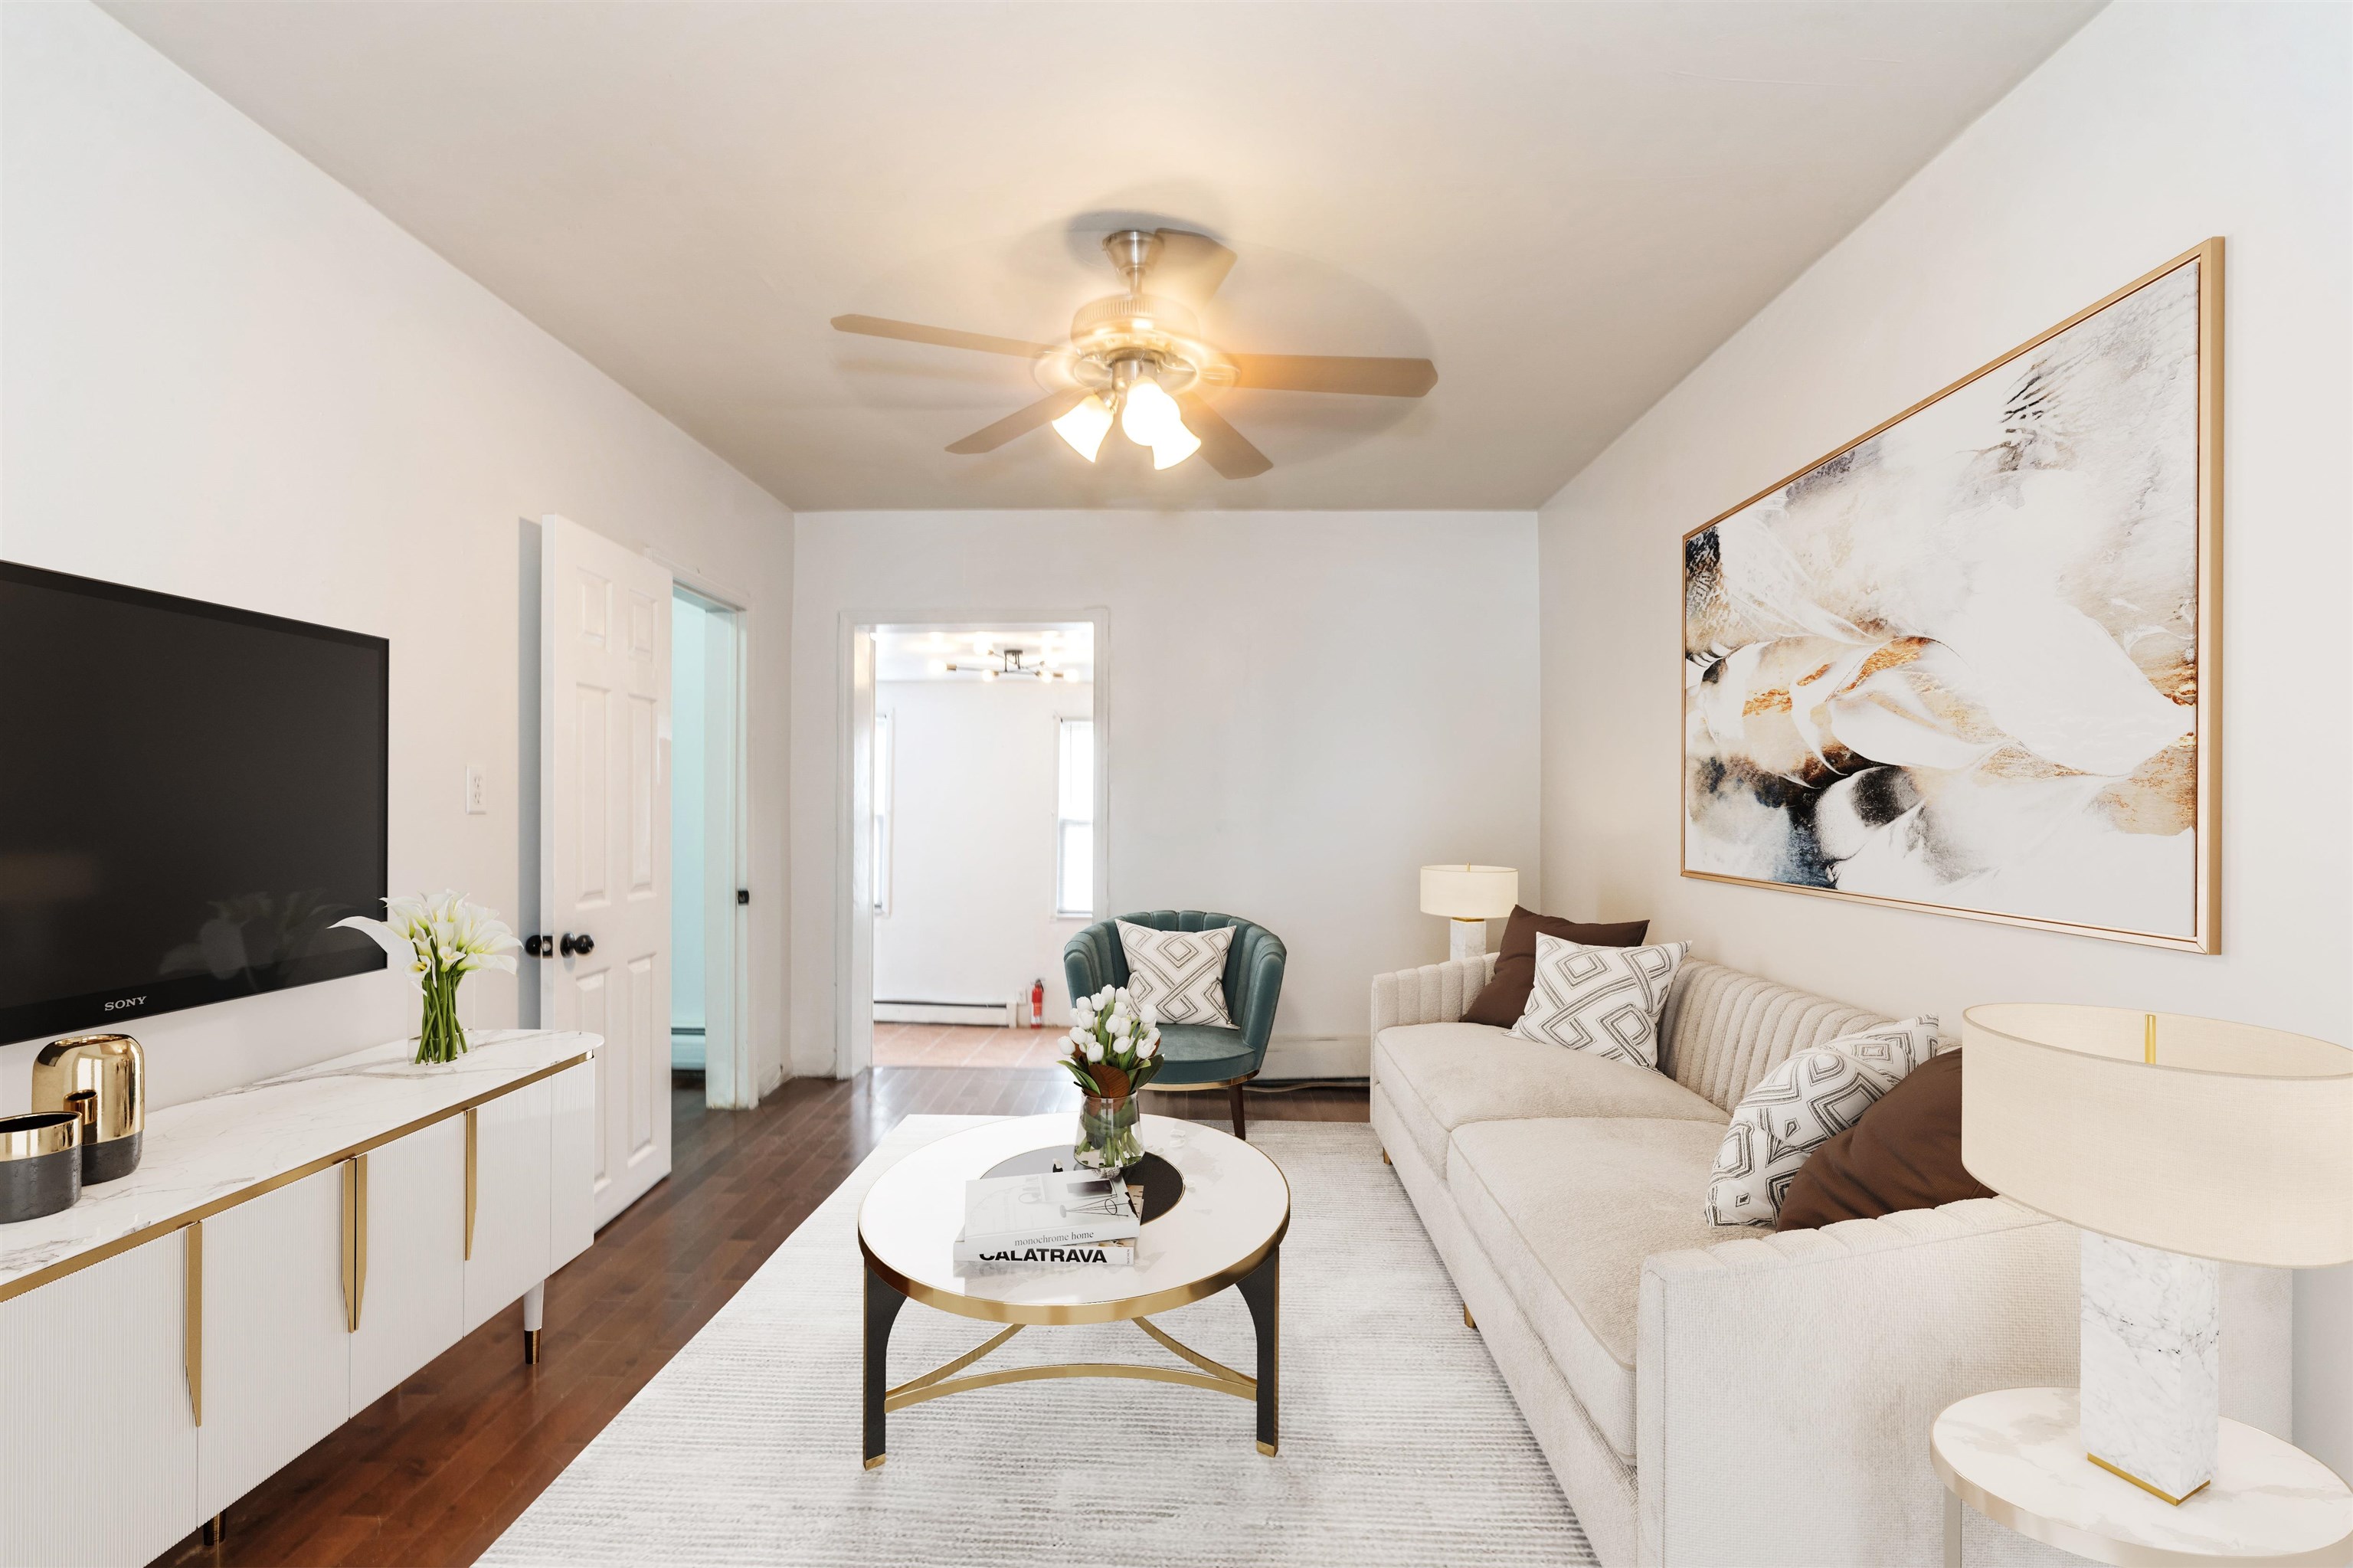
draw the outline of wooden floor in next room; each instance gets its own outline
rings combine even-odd
[[[543,1362],[523,1365],[519,1305],[485,1325],[231,1507],[225,1542],[208,1549],[193,1534],[158,1561],[172,1564],[435,1565],[471,1563],[903,1117],[913,1114],[1034,1114],[1076,1107],[1077,1090],[1058,1068],[881,1066],[853,1080],[794,1079],[753,1111],[708,1110],[700,1082],[681,1075],[673,1092],[673,1174],[598,1234],[596,1245],[549,1283]],[[1253,1091],[1248,1107],[1251,1119],[1366,1120],[1368,1100],[1362,1086]],[[1146,1110],[1225,1123],[1224,1094],[1153,1094]],[[1003,1037],[1031,1033],[998,1029],[961,1032]]]

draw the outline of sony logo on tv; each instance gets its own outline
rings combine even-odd
[[[142,994],[109,1001],[102,1004],[102,1012],[110,1012],[140,1005],[146,1000],[146,995]]]

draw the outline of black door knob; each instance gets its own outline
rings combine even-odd
[[[594,938],[588,934],[583,933],[577,935],[567,933],[562,937],[559,946],[561,954],[565,957],[578,955],[585,956],[594,951]]]
[[[535,958],[554,957],[556,950],[554,938],[544,934],[534,934],[526,938],[523,944],[526,954]]]

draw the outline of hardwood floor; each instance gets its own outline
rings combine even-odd
[[[1030,1114],[1076,1107],[1077,1091],[1059,1071],[1033,1069],[881,1067],[853,1081],[793,1080],[752,1112],[706,1109],[700,1081],[682,1079],[673,1092],[673,1174],[600,1234],[596,1245],[549,1283],[542,1364],[523,1365],[519,1305],[486,1324],[229,1509],[225,1542],[206,1548],[195,1534],[157,1561],[173,1564],[428,1565],[470,1563],[714,1312],[902,1117],[914,1113]],[[1366,1092],[1360,1085],[1250,1092],[1250,1119],[1366,1120]],[[1225,1095],[1152,1094],[1146,1110],[1223,1124]]]

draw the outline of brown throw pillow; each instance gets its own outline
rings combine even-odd
[[[1561,918],[1544,916],[1515,905],[1507,923],[1493,977],[1474,998],[1463,1014],[1463,1021],[1510,1029],[1523,1015],[1535,983],[1537,935],[1543,934],[1588,946],[1626,948],[1642,945],[1647,931],[1648,919],[1613,924],[1581,924]]]
[[[1790,1184],[1776,1222],[1776,1230],[1814,1228],[1847,1219],[1878,1217],[1893,1213],[1994,1194],[1965,1170],[1961,1159],[1962,1051],[1942,1053],[1905,1076],[1851,1127],[1817,1148]]]

